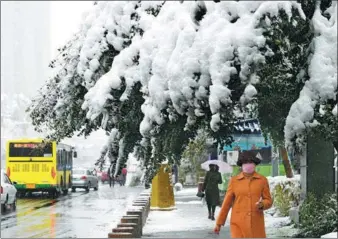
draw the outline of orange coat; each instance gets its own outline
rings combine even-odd
[[[229,183],[228,189],[221,209],[216,222],[217,225],[224,225],[230,208],[232,208],[230,223],[231,238],[265,238],[266,236],[263,210],[268,209],[272,206],[272,200],[269,188],[268,180],[262,175],[255,172],[251,179],[245,177],[243,173],[241,173],[237,176],[232,177]],[[256,203],[262,198],[263,209],[258,209]]]

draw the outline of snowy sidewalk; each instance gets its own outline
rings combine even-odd
[[[151,211],[146,224],[143,230],[143,238],[230,238],[230,228],[229,224],[230,212],[228,218],[228,219],[219,236],[214,234],[213,230],[215,223],[207,218],[207,208],[196,196],[197,188],[186,188],[181,191],[175,193],[176,210],[170,211]],[[268,238],[279,237],[286,237],[290,236],[285,232],[293,229],[291,227],[285,227],[290,221],[288,217],[272,217],[268,211],[265,215],[265,221],[267,236]],[[219,206],[216,210],[216,217],[220,209]],[[269,211],[272,213],[273,209]]]
[[[188,188],[175,193],[176,210],[170,211],[151,211],[146,224],[143,230],[143,238],[218,238],[216,237],[225,238],[230,238],[229,226],[228,222],[222,229],[219,237],[213,233],[215,222],[207,218],[208,214],[207,208],[196,195],[197,191],[197,188]],[[219,208],[217,208],[216,215],[218,214]]]

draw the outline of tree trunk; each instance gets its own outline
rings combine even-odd
[[[286,148],[284,147],[279,147],[279,152],[282,158],[283,163],[285,170],[287,179],[288,178],[293,178],[293,173],[291,165]]]

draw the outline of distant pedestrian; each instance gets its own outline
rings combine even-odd
[[[125,186],[126,179],[127,173],[127,168],[125,164],[124,167],[122,169],[122,176],[121,174],[122,178],[122,186]]]
[[[207,204],[208,210],[208,214],[209,212],[208,218],[212,220],[216,220],[214,216],[216,207],[220,205],[220,194],[219,190],[218,185],[222,183],[222,178],[220,173],[216,171],[216,165],[210,164],[209,166],[209,170],[206,174],[203,185],[203,191],[205,191],[205,199]]]
[[[231,178],[224,201],[217,219],[214,231],[219,234],[221,226],[225,224],[229,210],[232,206],[230,229],[231,233],[231,238],[265,238],[266,236],[264,222],[264,214],[263,210],[269,209],[272,205],[272,199],[270,193],[268,181],[264,176],[255,172],[255,168],[260,162],[260,161],[253,152],[246,151],[240,155],[236,165],[241,167],[242,171],[239,175]]]

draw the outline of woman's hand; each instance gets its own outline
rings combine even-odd
[[[217,223],[214,229],[214,232],[217,234],[219,234],[221,227],[221,225],[217,225]]]
[[[257,203],[256,201],[256,206],[259,210],[263,210],[264,209],[264,205],[262,201],[262,199],[260,199]]]

